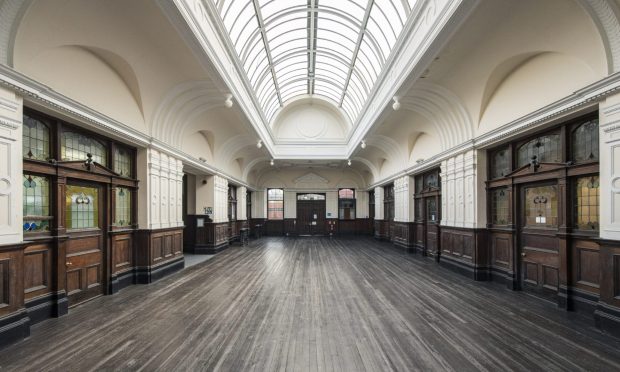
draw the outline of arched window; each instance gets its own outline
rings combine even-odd
[[[26,158],[36,160],[47,160],[50,156],[50,137],[49,128],[45,124],[38,120],[25,115],[23,117],[23,141],[22,145],[23,151],[23,157]]]
[[[599,160],[599,133],[598,120],[591,120],[581,125],[574,130],[572,134],[572,159],[575,163],[593,161]]]
[[[561,161],[560,137],[559,134],[549,134],[534,139],[522,145],[518,150],[518,167],[519,167],[529,164],[535,155],[538,162],[546,162],[557,163]]]
[[[61,140],[61,160],[65,161],[86,160],[87,158],[87,154],[91,154],[93,161],[107,167],[107,151],[105,145],[99,141],[76,132],[67,131],[62,133]]]

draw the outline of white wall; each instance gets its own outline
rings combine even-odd
[[[22,160],[22,98],[12,91],[0,87],[0,245],[19,242],[23,240],[23,229],[22,224],[23,214],[22,201],[23,197],[22,178],[23,165]]]
[[[265,188],[260,190],[253,191],[251,195],[252,199],[252,218],[262,219],[267,218],[266,192]]]
[[[296,218],[296,192],[292,191],[286,191],[285,189],[284,194],[284,218]]]

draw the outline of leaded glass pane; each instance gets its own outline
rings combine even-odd
[[[98,189],[96,188],[71,185],[67,185],[66,190],[66,227],[69,229],[73,229],[92,228],[99,227],[98,210]]]
[[[107,167],[107,151],[105,145],[97,140],[86,136],[80,133],[67,131],[62,133],[61,138],[61,159],[64,161],[87,160],[87,154],[91,154],[93,161]]]
[[[48,127],[40,121],[25,115],[23,117],[23,133],[22,137],[23,141],[22,146],[24,158],[39,160],[47,160],[50,156],[50,136]]]
[[[132,156],[130,151],[126,149],[120,147],[116,147],[114,153],[114,171],[118,174],[125,177],[132,177]]]
[[[126,188],[120,187],[116,187],[116,196],[115,219],[115,225],[122,227],[131,225],[131,190]]]
[[[506,189],[497,189],[491,191],[491,223],[495,225],[505,225],[510,223],[510,203],[509,194]]]
[[[438,222],[437,202],[435,198],[427,198],[426,200],[427,214],[427,220],[430,222]]]
[[[539,187],[530,187],[525,189],[525,225],[531,227],[556,227],[558,224],[558,205],[557,186],[541,186]]]
[[[551,134],[536,138],[522,145],[518,151],[518,166],[520,167],[528,164],[532,161],[534,156],[536,161],[541,162],[547,162],[556,163],[561,162],[561,153],[560,136],[557,134]]]
[[[491,170],[490,174],[492,180],[493,179],[504,177],[511,172],[510,165],[508,149],[501,149],[493,153],[491,157]]]
[[[573,162],[581,162],[598,160],[599,156],[599,133],[598,120],[593,120],[583,124],[573,131],[572,140],[572,146]]]
[[[600,191],[599,176],[589,176],[576,179],[575,194],[575,224],[578,229],[587,230],[599,230],[599,197]]]
[[[307,194],[298,194],[297,196],[297,200],[303,201],[304,200],[326,200],[326,198],[325,194],[316,194],[311,193]]]
[[[45,177],[28,174],[23,174],[23,229],[25,232],[38,231],[49,231],[51,218],[50,213],[50,192],[49,179]]]
[[[354,199],[355,197],[355,193],[353,189],[340,189],[339,192],[339,198],[342,199]]]
[[[432,188],[438,188],[439,184],[438,175],[435,173],[431,173],[424,176],[425,188],[429,189]]]

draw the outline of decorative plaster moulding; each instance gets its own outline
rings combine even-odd
[[[311,172],[309,173],[308,173],[303,176],[299,177],[293,181],[295,185],[304,184],[328,184],[329,182],[328,180],[312,172]]]
[[[488,148],[509,138],[531,130],[537,129],[556,120],[560,120],[568,115],[582,112],[594,107],[603,99],[620,91],[620,71],[581,89],[568,96],[527,115],[499,127],[487,133],[426,159],[422,163],[414,165],[402,171],[380,180],[369,186],[367,190],[390,183],[399,177],[419,173],[438,166],[443,161],[469,150],[475,150]],[[620,110],[620,107],[613,106],[612,110]]]

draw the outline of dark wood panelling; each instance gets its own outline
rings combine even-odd
[[[393,232],[392,241],[397,245],[407,249],[408,250],[413,248],[415,244],[415,225],[410,222],[393,222]]]
[[[51,292],[52,274],[51,247],[49,243],[33,244],[24,250],[24,282],[25,300],[27,301],[31,299]]]
[[[234,230],[237,230],[238,235],[237,225],[232,226],[229,222],[216,223],[212,222],[206,215],[187,215],[187,224],[184,235],[189,235],[184,238],[184,251],[192,253],[215,253],[227,247]]]
[[[600,248],[598,243],[590,240],[573,240],[571,246],[571,256],[572,268],[571,272],[570,285],[583,291],[589,292],[595,295],[599,295],[600,291],[600,276],[601,272],[600,257]]]
[[[111,240],[112,248],[112,260],[113,264],[112,269],[112,274],[117,274],[133,269],[134,264],[133,259],[133,231],[128,233],[121,233],[115,234]]]
[[[27,314],[25,308],[24,283],[24,250],[28,244],[25,243],[11,245],[0,245],[0,346],[6,345],[29,335],[29,327]]]
[[[266,220],[264,223],[263,227],[263,231],[265,235],[274,236],[280,236],[284,235],[284,220]]]
[[[136,272],[136,283],[149,283],[162,277],[172,272],[184,267],[183,250],[183,227],[172,228],[153,230],[138,230],[136,236],[136,248],[135,252]]]
[[[440,262],[448,264],[452,268],[476,280],[488,280],[490,277],[490,259],[489,246],[486,229],[473,229],[441,226],[441,245]]]

